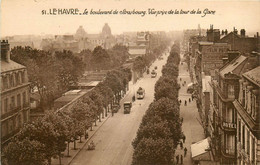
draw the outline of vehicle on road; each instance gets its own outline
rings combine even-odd
[[[138,87],[140,88],[137,90],[137,99],[144,99],[145,95],[145,91],[142,87]]]
[[[192,94],[194,91],[194,85],[195,84],[192,83],[188,84],[187,93],[188,93]]]
[[[151,73],[151,78],[155,78],[157,75],[157,73],[153,70]]]
[[[86,149],[91,150],[95,150],[95,145],[93,141],[92,140],[90,144],[88,144],[88,148]]]
[[[120,105],[118,104],[114,104],[113,106],[112,104],[112,109],[113,113],[117,113],[119,111],[120,107]]]
[[[129,114],[131,110],[132,104],[131,102],[124,102],[124,114],[128,113]]]

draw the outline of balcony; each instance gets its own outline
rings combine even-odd
[[[225,102],[234,101],[235,97],[227,97],[223,91],[222,90],[217,83],[217,82],[212,83],[214,84],[214,87],[216,90],[222,101],[223,100]]]
[[[223,145],[222,145],[221,149],[222,147],[221,151],[223,156],[227,158],[235,158],[236,157],[235,152],[235,148],[229,147],[224,147]]]
[[[1,115],[1,120],[13,115],[19,111],[20,109],[21,111],[21,106],[20,106],[13,108],[7,112]]]

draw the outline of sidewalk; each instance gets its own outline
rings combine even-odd
[[[203,127],[199,124],[200,119],[198,110],[196,105],[196,101],[195,98],[192,102],[191,94],[187,93],[187,85],[192,82],[191,81],[189,74],[187,71],[188,68],[186,63],[184,62],[183,61],[183,65],[179,64],[179,74],[178,81],[181,86],[181,88],[179,91],[179,100],[181,100],[182,101],[180,107],[180,116],[183,117],[182,131],[186,137],[185,143],[183,144],[183,148],[187,147],[187,154],[184,158],[183,164],[186,165],[190,165],[192,164],[191,155],[191,149],[190,147],[192,143],[202,140],[204,137]],[[181,153],[184,157],[184,152],[178,145],[175,156],[177,156],[178,153],[180,158]],[[185,101],[186,99],[187,104],[186,106],[184,105]],[[190,98],[191,102],[188,102]],[[180,78],[182,79],[180,82]],[[183,82],[186,81],[186,83]]]

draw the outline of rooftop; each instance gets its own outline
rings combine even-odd
[[[26,67],[11,60],[9,62],[3,61],[1,59],[1,73],[10,71],[20,69],[25,69]]]
[[[246,57],[242,55],[240,56],[229,63],[221,68],[219,73],[220,73],[221,76],[224,77],[224,75],[230,72],[230,73],[239,75],[240,71],[244,68],[239,67],[245,60],[246,62],[247,57]]]
[[[244,76],[252,82],[259,86],[260,88],[260,66],[257,67],[243,74],[243,76]]]
[[[141,55],[139,54],[144,55],[146,54],[146,49],[145,48],[141,49],[131,49],[130,47],[129,52],[129,54],[134,55]]]
[[[192,156],[191,154],[192,158],[193,158],[200,155],[205,153],[209,151],[205,151],[209,148],[209,143],[207,138],[202,140],[198,142],[195,142],[197,143],[191,145],[191,152]]]

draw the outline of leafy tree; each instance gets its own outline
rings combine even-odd
[[[166,120],[162,120],[159,116],[150,116],[150,119],[145,122],[142,122],[138,130],[137,135],[133,142],[132,143],[134,149],[136,148],[138,143],[144,138],[149,138],[149,137],[154,139],[163,138],[167,139],[168,138],[172,137],[172,134],[169,128],[168,122]]]
[[[142,73],[146,65],[146,61],[143,57],[139,56],[140,57],[135,58],[133,65],[133,70],[137,72]]]
[[[20,141],[26,138],[30,139],[28,140],[33,140],[38,141],[42,144],[44,144],[44,148],[43,152],[45,156],[46,160],[48,160],[48,163],[51,164],[51,158],[59,155],[57,151],[57,138],[59,138],[59,133],[55,128],[53,124],[45,121],[39,119],[32,123],[25,124],[21,131],[17,136],[18,140],[20,140]]]
[[[44,144],[43,144],[36,140],[31,140],[28,138],[26,138],[21,140],[15,139],[8,144],[4,149],[3,151],[4,159],[6,159],[8,164],[11,165],[44,165],[46,160],[45,159],[46,157],[44,151],[45,147]]]
[[[175,146],[176,146],[178,141],[179,141],[181,133],[181,126],[179,108],[179,104],[173,101],[168,98],[162,98],[150,104],[149,108],[146,113],[146,114],[143,118],[142,122],[146,123],[147,121],[151,119],[152,116],[159,116],[162,120],[166,120],[168,123],[172,134],[172,138],[174,141]]]
[[[122,45],[116,44],[116,45],[112,47],[113,48],[108,50],[108,54],[109,54],[112,60],[113,64],[113,66],[121,66],[129,57],[128,49],[127,47]]]
[[[79,53],[80,56],[83,56],[83,60],[86,66],[86,70],[91,70],[92,69],[91,66],[92,68],[90,61],[92,54],[91,50],[87,49],[88,50],[84,50]]]
[[[93,67],[93,69],[98,70],[105,70],[109,69],[110,65],[111,62],[110,57],[106,50],[101,47],[102,46],[98,46],[93,50],[92,55],[90,61]]]
[[[155,139],[151,138],[143,138],[137,145],[135,151],[134,149],[133,160],[132,165],[169,165],[173,163],[172,160],[174,153],[173,140],[169,139],[171,138],[164,139],[166,138],[159,138]]]
[[[54,150],[56,150],[59,157],[60,165],[61,163],[61,153],[65,151],[66,147],[66,144],[68,132],[68,128],[64,119],[56,113],[52,111],[47,113],[46,113],[44,117],[43,118],[43,122],[47,122],[52,124],[54,128],[55,131],[58,132],[56,140],[55,139],[56,145],[55,144],[56,149]]]
[[[177,82],[177,80],[174,80],[168,77],[164,76],[161,76],[157,82],[156,81],[155,88],[155,100],[159,100],[160,98],[167,97],[175,101],[177,100],[178,96],[178,91],[180,87],[179,86]]]

